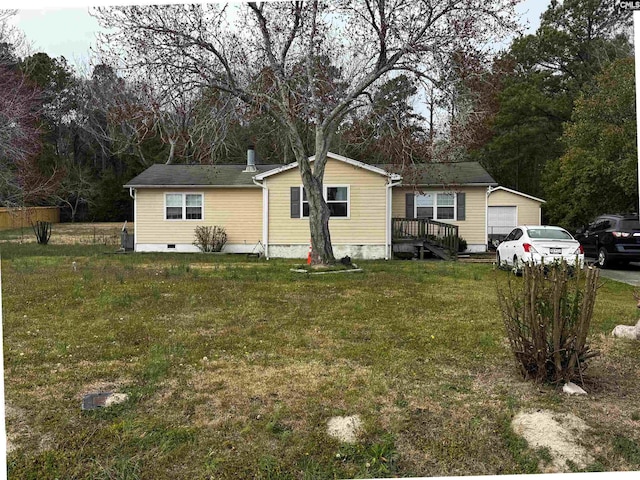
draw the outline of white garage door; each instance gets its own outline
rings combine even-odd
[[[517,226],[517,208],[514,206],[490,206],[488,209],[488,232],[490,239],[494,236],[502,236],[506,235]]]

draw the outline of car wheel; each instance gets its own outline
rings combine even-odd
[[[611,262],[609,258],[608,254],[605,248],[601,247],[598,252],[598,256],[596,262],[597,266],[601,268],[607,268],[610,266]]]

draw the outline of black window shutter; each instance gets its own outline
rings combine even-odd
[[[405,217],[410,219],[415,218],[414,209],[414,201],[415,197],[414,193],[406,193],[406,208]]]
[[[300,218],[300,187],[290,187],[290,200],[291,198],[290,206],[291,218]]]
[[[465,206],[466,198],[466,194],[462,192],[458,192],[456,196],[457,200],[457,220],[465,220],[466,218],[466,204]]]

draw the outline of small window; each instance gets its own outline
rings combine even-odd
[[[325,186],[324,191],[324,198],[330,212],[330,217],[340,217],[347,218],[349,215],[349,186]],[[301,197],[301,218],[309,218],[309,205],[305,187],[300,187],[302,192]]]
[[[523,234],[522,230],[518,229],[515,229],[513,233],[513,240],[519,240],[523,235]]]
[[[416,201],[415,199],[416,209],[416,218],[421,218],[434,219],[434,196],[431,194],[424,194],[422,195],[416,195]]]
[[[186,219],[202,219],[202,195],[198,194],[185,194],[186,208]]]
[[[182,201],[183,194],[166,194],[166,219],[182,219],[182,205],[183,199]]]
[[[165,196],[165,219],[170,220],[199,220],[203,219],[203,194],[197,194],[167,193]]]
[[[301,217],[308,217],[309,215],[309,205],[307,197],[306,191],[303,186],[302,188],[301,186],[302,194],[302,199],[301,203],[302,213]]]
[[[427,193],[415,195],[415,218],[422,218],[438,220],[456,220],[456,194],[451,192],[445,192],[443,193]]]
[[[348,187],[327,187],[325,191],[325,196],[327,204],[329,208],[331,217],[348,217]]]
[[[453,220],[455,217],[455,195],[452,193],[437,193],[437,219],[446,219]]]

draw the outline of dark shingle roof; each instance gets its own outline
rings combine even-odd
[[[231,187],[240,186],[256,186],[251,179],[254,175],[284,166],[280,164],[272,165],[256,165],[257,172],[244,172],[245,164],[200,165],[160,164],[154,164],[127,183],[124,187],[211,186]],[[482,167],[478,162],[461,162],[457,163],[434,163],[416,164],[399,171],[395,165],[374,165],[386,171],[400,174],[403,178],[403,185],[463,185],[474,184],[496,186],[496,182]]]
[[[255,175],[281,166],[283,165],[256,165],[257,172],[242,172],[246,168],[245,164],[206,165],[154,164],[127,183],[125,187],[181,186],[255,186],[251,178]]]
[[[403,184],[408,185],[466,185],[473,184],[491,186],[497,185],[497,183],[478,162],[460,162],[454,163],[449,162],[445,163],[436,163],[414,164],[400,171],[393,165],[375,165],[379,168],[395,173],[399,173],[403,178]]]

